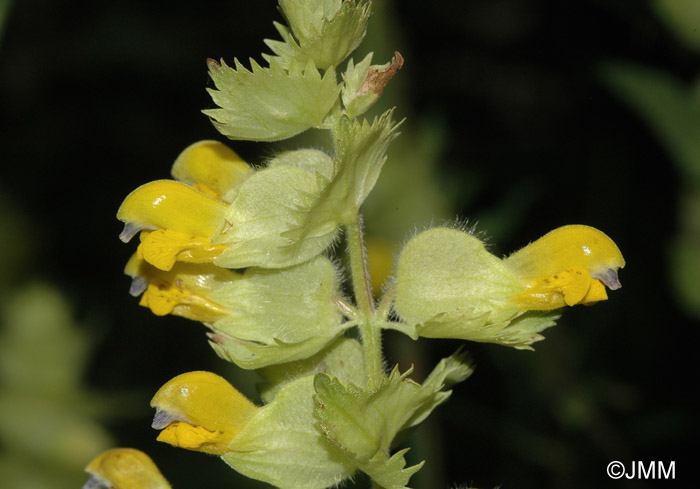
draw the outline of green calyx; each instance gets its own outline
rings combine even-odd
[[[310,357],[343,332],[345,327],[337,303],[339,296],[337,270],[328,259],[321,255],[305,263],[280,270],[250,268],[238,279],[212,293],[212,299],[232,311],[230,315],[214,322],[210,327],[211,345],[220,356],[235,363],[244,368],[260,368],[271,364],[282,363]]]
[[[434,228],[419,234],[407,243],[399,258],[396,277],[394,309],[404,322],[415,329],[417,336],[436,338],[453,338],[474,341],[496,343],[527,350],[536,341],[543,339],[539,332],[554,325],[559,315],[557,311],[535,312],[527,311],[509,299],[526,289],[523,282],[505,266],[502,260],[488,252],[480,239],[464,231],[447,228]]]

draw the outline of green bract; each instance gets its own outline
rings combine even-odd
[[[310,357],[343,331],[342,318],[336,304],[339,294],[336,270],[327,258],[320,256],[299,266],[276,270],[250,268],[238,279],[212,293],[211,299],[232,311],[230,315],[215,322],[211,327],[212,345],[219,355],[245,368],[256,368]]]
[[[271,161],[266,168],[253,174],[237,187],[235,196],[226,213],[224,226],[214,238],[214,242],[226,244],[226,248],[215,260],[216,265],[234,268],[254,266],[275,268],[295,265],[316,256],[332,243],[340,224],[351,222],[357,217],[360,206],[374,185],[385,161],[388,145],[397,135],[396,126],[391,120],[391,111],[370,123],[353,122],[341,117],[335,131],[336,155],[334,159],[319,150],[302,150],[286,152]]]
[[[344,223],[352,222],[359,211],[360,207],[375,184],[386,160],[386,152],[389,145],[399,134],[396,130],[398,125],[391,121],[392,110],[373,120],[371,124],[365,120],[361,122],[343,117],[339,119],[339,123],[334,133],[336,153],[337,169],[336,176],[328,193],[338,200],[342,200],[343,219]]]
[[[266,56],[268,60],[277,59],[284,65],[295,62],[305,64],[310,60],[320,69],[325,70],[339,65],[363,40],[371,10],[371,2],[331,0],[309,2],[301,0],[280,0],[280,7],[291,28],[278,23],[274,24],[282,38],[283,42],[271,40],[264,41],[277,57]]]
[[[261,395],[266,404],[251,423],[238,435],[230,447],[235,451],[223,457],[226,462],[240,472],[283,489],[323,488],[336,484],[356,470],[355,464],[345,456],[318,431],[314,415],[313,388],[315,375],[322,373],[347,382],[365,385],[366,377],[363,361],[362,348],[358,341],[348,338],[338,338],[322,351],[304,360],[263,368],[259,372],[266,381],[260,387]]]
[[[257,172],[240,185],[236,195],[226,213],[226,222],[231,224],[220,231],[216,241],[228,244],[226,249],[216,260],[217,265],[235,268],[252,266],[271,267],[284,267],[297,264],[321,253],[334,239],[338,223],[332,208],[320,209],[324,191],[328,185],[327,173],[333,166],[331,158],[320,151],[304,150],[304,158],[296,158],[294,154],[286,153],[282,155],[283,163],[273,160],[268,168]]]
[[[356,66],[351,58],[348,63],[347,68],[343,76],[344,83],[341,93],[341,97],[347,116],[352,117],[364,113],[379,98],[379,94],[372,91],[362,90],[369,72],[373,54],[371,52],[361,61]]]
[[[257,386],[262,398],[266,402],[270,402],[284,385],[300,377],[322,373],[334,376],[346,383],[351,383],[357,385],[366,385],[367,380],[362,349],[361,345],[357,340],[345,337],[340,337],[334,341],[322,351],[311,357],[301,360],[284,364],[272,365],[257,371],[263,378],[265,382]]]
[[[273,57],[268,68],[263,68],[251,59],[252,72],[248,70],[236,59],[235,68],[231,68],[222,61],[208,60],[209,70],[216,89],[208,89],[213,101],[221,108],[204,110],[205,114],[209,116],[217,130],[229,138],[256,141],[274,141],[289,138],[310,128],[320,126],[337,101],[340,89],[335,80],[335,73],[329,69],[322,77],[311,60],[302,65],[291,61],[285,68]]]
[[[232,468],[245,475],[271,484],[281,489],[321,489],[337,484],[355,471],[354,465],[346,458],[316,429],[314,415],[313,391],[314,377],[306,376],[293,381],[282,387],[272,402],[262,407],[256,415],[234,439],[229,446],[232,451],[222,457]]]
[[[402,375],[396,367],[377,388],[361,388],[324,374],[316,375],[314,384],[316,393],[316,414],[323,432],[333,444],[338,446],[347,458],[385,489],[403,489],[413,473],[420,469],[421,464],[406,468],[404,457],[407,448],[396,453],[390,458],[386,458],[398,433],[418,424],[438,405],[446,400],[450,394],[449,387],[455,383],[464,380],[471,372],[471,368],[460,355],[454,355],[439,364],[422,386],[407,378],[410,370]]]
[[[524,284],[506,267],[500,259],[488,252],[481,241],[474,236],[460,230],[445,228],[435,228],[419,234],[408,242],[399,258],[396,279],[395,311],[408,324],[415,327],[418,336],[438,338],[455,338],[476,341],[497,343],[523,349],[541,338],[539,332],[553,325],[559,315],[555,312],[527,312],[507,299],[525,290]]]
[[[382,65],[371,65],[372,53],[368,54],[357,66],[351,58],[348,63],[347,68],[343,76],[343,85],[341,96],[345,112],[348,117],[353,118],[364,113],[375,103],[390,80],[403,65],[403,57],[397,52],[389,63]]]

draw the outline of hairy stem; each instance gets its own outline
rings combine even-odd
[[[369,380],[374,386],[379,385],[384,375],[382,365],[381,330],[377,324],[374,302],[367,267],[367,262],[364,248],[360,215],[355,221],[345,226],[348,247],[353,289],[360,315],[358,322],[360,332],[365,355],[366,366]]]

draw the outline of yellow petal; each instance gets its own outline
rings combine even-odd
[[[608,298],[603,283],[613,290],[621,287],[616,271],[626,265],[618,247],[607,235],[592,227],[581,225],[568,225],[554,230],[505,259],[503,263],[523,281],[528,290],[510,299],[526,308],[533,310],[547,310],[579,304],[591,304]]]
[[[162,280],[172,283],[176,283],[182,287],[190,290],[195,294],[205,296],[209,293],[241,277],[240,273],[211,264],[187,263],[177,262],[170,271],[164,271],[156,268],[135,253],[130,258],[125,268],[124,273],[134,279],[145,283],[139,292],[132,295],[138,295],[145,290],[148,283],[156,282]]]
[[[392,271],[394,264],[394,258],[396,251],[396,244],[388,240],[377,238],[370,238],[366,240],[366,247],[367,261],[369,265],[369,272],[372,288],[375,295],[381,294],[384,285],[388,279]]]
[[[178,421],[196,428],[201,428],[216,435],[208,435],[202,430],[192,430],[183,426],[171,428],[172,433],[166,434],[167,442],[183,440],[184,445],[176,445],[185,448],[206,451],[199,448],[191,448],[201,441],[206,444],[215,442],[215,446],[201,445],[208,450],[225,451],[228,444],[246,425],[257,412],[258,408],[224,379],[213,373],[202,371],[196,371],[179,375],[162,386],[152,399],[151,406],[157,409],[153,424],[155,429],[164,429]]]
[[[581,303],[587,295],[593,281],[587,270],[581,267],[574,267],[568,270],[564,270],[542,279],[529,282],[527,290],[509,299],[527,310],[551,310],[566,306],[571,306]]]
[[[90,478],[83,489],[94,489],[100,487],[120,489],[170,489],[171,487],[152,460],[145,453],[135,449],[127,448],[117,448],[103,452],[90,462],[85,470],[90,474]]]
[[[210,431],[200,426],[194,426],[181,421],[175,421],[162,430],[158,436],[157,441],[164,442],[176,447],[217,455],[223,455],[229,451],[228,446],[232,438],[229,434],[218,431]]]
[[[193,144],[186,148],[178,157],[172,167],[172,173],[173,177],[219,199],[223,199],[226,194],[240,183],[252,173],[253,169],[232,150],[220,142],[211,140],[204,140]]]
[[[524,282],[529,283],[538,281],[574,267],[580,267],[588,271],[590,275],[603,281],[611,288],[617,288],[609,270],[615,272],[626,264],[617,245],[604,233],[592,227],[583,225],[569,225],[555,229],[529,245],[514,253],[504,260],[504,264],[517,274]],[[605,277],[609,277],[607,283]]]
[[[119,238],[127,242],[136,234],[142,230],[170,229],[192,237],[196,236],[210,238],[224,222],[225,205],[217,200],[182,183],[170,180],[159,180],[140,186],[128,195],[118,210],[117,218],[125,223],[125,227]]]
[[[171,314],[202,322],[213,322],[230,314],[227,309],[203,297],[193,294],[190,290],[182,288],[175,283],[162,281],[158,283],[150,283],[143,295],[138,305],[150,308],[155,315],[161,316]]]
[[[208,237],[200,236],[192,236],[188,234],[170,229],[160,229],[151,232],[145,231],[141,233],[141,242],[138,248],[137,252],[140,257],[157,268],[166,271],[170,270],[177,261],[196,263],[211,263],[225,249],[225,245],[219,244],[212,244]]]
[[[605,285],[600,281],[594,278],[586,295],[580,302],[581,304],[586,305],[591,305],[596,303],[600,301],[607,300],[608,298]]]
[[[140,305],[150,308],[153,313],[160,316],[171,314],[202,322],[213,322],[228,315],[232,312],[207,298],[210,293],[241,277],[239,273],[210,264],[176,263],[170,271],[163,271],[149,264],[136,253],[129,259],[124,272],[132,278],[131,294],[135,296],[142,295]]]

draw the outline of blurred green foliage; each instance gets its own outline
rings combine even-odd
[[[681,305],[691,314],[700,318],[700,287],[697,283],[697,278],[700,274],[700,79],[696,78],[688,84],[676,75],[663,70],[620,62],[611,62],[603,68],[604,79],[618,95],[623,100],[642,117],[671,156],[680,178],[678,201],[677,233],[668,244],[669,258],[675,294]],[[700,52],[700,4],[696,2],[657,0],[655,5],[660,16],[675,35],[690,48]]]
[[[108,411],[105,401],[93,393],[88,392],[82,384],[83,375],[92,342],[84,329],[77,327],[65,299],[56,288],[46,284],[34,283],[7,294],[2,298],[0,321],[0,458],[0,478],[4,486],[17,489],[66,488],[77,487],[85,478],[82,467],[96,454],[112,445],[113,441],[98,419]]]
[[[698,26],[698,20],[700,17],[700,4],[694,0],[654,0],[650,3],[661,20],[665,22],[671,33],[680,41],[693,49],[700,49],[700,29]]]

